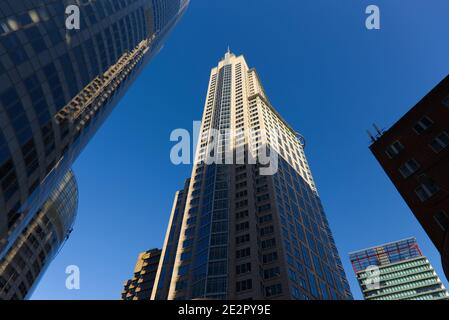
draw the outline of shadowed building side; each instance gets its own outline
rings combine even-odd
[[[150,300],[161,255],[161,249],[153,249],[139,254],[134,271],[134,275],[132,279],[128,280],[124,283],[124,288],[122,292],[122,300]]]
[[[190,179],[186,179],[183,189],[176,192],[171,213],[163,247],[159,266],[151,299],[154,300],[167,300],[170,285],[174,269],[174,265],[177,252],[177,248],[179,241],[186,203],[190,183]]]
[[[449,279],[449,145],[449,76],[444,79],[398,121],[389,129],[385,131],[379,131],[377,137],[372,137],[373,141],[370,149],[409,207],[434,244],[441,254],[443,267],[447,278]]]

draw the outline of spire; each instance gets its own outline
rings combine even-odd
[[[232,53],[230,49],[230,46],[228,45],[226,53],[224,58],[227,59],[232,55]]]

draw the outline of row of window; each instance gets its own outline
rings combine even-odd
[[[449,134],[445,131],[443,131],[432,140],[429,144],[432,150],[436,153],[438,153],[445,149],[449,146]],[[394,158],[400,154],[405,148],[402,143],[398,140],[389,145],[386,151],[385,151],[389,158],[393,159]]]
[[[430,177],[425,174],[422,174],[417,177],[418,185],[414,191],[417,197],[421,202],[425,202],[435,196],[442,188]],[[437,154],[441,152],[449,147],[449,133],[446,131],[441,132],[432,139],[428,145],[433,152]],[[398,169],[401,176],[406,179],[416,174],[422,167],[420,163],[415,158],[411,158],[402,164]],[[428,116],[423,116],[413,127],[413,129],[416,134],[421,135],[428,131],[434,124],[434,121]],[[405,148],[403,144],[398,140],[390,144],[385,151],[388,157],[392,159],[398,156]],[[440,211],[433,216],[436,223],[441,229],[444,232],[449,229],[449,218],[445,211]],[[449,97],[442,102],[446,105],[449,100]]]

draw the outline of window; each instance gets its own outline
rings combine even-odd
[[[25,284],[23,283],[25,282],[21,282],[19,286],[19,290],[23,297],[24,296],[25,296],[27,292],[27,288]]]
[[[250,241],[250,235],[248,234],[247,234],[240,236],[236,237],[236,245],[240,245],[242,244]]]
[[[434,217],[434,219],[443,232],[445,232],[449,230],[449,216],[446,212],[442,211],[440,212],[438,212]]]
[[[236,232],[244,231],[245,230],[249,229],[249,222],[242,222],[244,223],[237,224],[236,227]]]
[[[275,239],[274,238],[270,239],[261,241],[261,245],[262,249],[267,249],[275,247],[276,243]]]
[[[386,154],[391,158],[393,158],[399,154],[404,148],[404,146],[398,141],[396,141],[388,147],[386,151]]]
[[[260,213],[265,212],[270,210],[271,209],[271,205],[269,203],[261,206],[260,205],[257,209],[259,214]]]
[[[264,264],[265,263],[270,263],[278,260],[278,256],[277,252],[272,252],[268,254],[264,254],[262,258]]]
[[[221,233],[219,234],[213,234],[211,237],[211,246],[224,245],[226,245],[228,241],[228,237],[227,233]]]
[[[298,300],[301,299],[301,294],[298,288],[294,287],[292,287],[292,294],[293,298]]]
[[[191,240],[185,240],[183,243],[183,248],[187,248],[192,246],[193,244],[193,240],[189,239]]]
[[[250,255],[250,248],[244,248],[246,249],[238,250],[236,252],[236,258],[239,259],[246,257]]]
[[[318,298],[319,296],[316,280],[315,276],[311,273],[308,274],[308,275],[311,292],[313,296]]]
[[[267,214],[269,215],[266,215],[259,217],[259,222],[260,224],[268,222],[270,222],[274,219],[273,218],[271,214]]]
[[[9,33],[11,34],[6,35],[1,38],[2,43],[5,47],[9,49],[8,52],[11,59],[15,65],[18,65],[22,63],[29,58],[28,57],[28,56],[18,37],[13,33]]]
[[[192,252],[190,251],[188,252],[182,253],[181,256],[181,261],[183,261],[190,260],[192,256]]]
[[[242,219],[246,217],[248,217],[249,213],[248,210],[244,210],[246,211],[237,212],[236,214],[236,218],[238,219]]]
[[[209,263],[208,273],[210,276],[223,275],[227,273],[227,261],[223,261],[219,262],[213,262]]]
[[[219,278],[212,278],[207,281],[207,293],[217,293],[226,292],[227,282],[227,278],[225,277],[221,277]]]
[[[193,227],[191,228],[189,228],[185,230],[185,236],[192,236],[194,234],[195,228]]]
[[[268,297],[269,297],[281,294],[282,292],[282,288],[281,284],[276,284],[271,286],[265,287],[265,296]]]
[[[186,287],[186,281],[180,281],[176,282],[176,285],[175,290],[179,291],[185,289]]]
[[[429,117],[425,116],[419,120],[414,127],[415,132],[419,134],[423,133],[425,131],[432,126],[433,122]]]
[[[209,260],[215,260],[226,259],[227,257],[227,247],[215,247],[210,249],[209,258]]]
[[[240,281],[236,283],[236,291],[238,292],[252,289],[252,279],[248,279],[246,280]]]
[[[399,168],[399,171],[404,178],[406,178],[410,176],[416,172],[419,168],[420,166],[418,162],[414,159],[410,159],[412,160],[409,160]]]
[[[265,227],[261,229],[260,230],[260,235],[263,236],[269,235],[274,233],[274,227],[272,226],[269,226]]]
[[[280,269],[279,267],[275,267],[273,268],[272,268],[264,270],[264,278],[265,280],[274,278],[280,276]]]
[[[214,233],[227,232],[228,226],[228,225],[227,221],[223,221],[221,222],[214,222],[212,225],[212,232]]]
[[[288,275],[290,279],[296,283],[298,283],[298,278],[297,273],[293,270],[289,268],[288,271]]]
[[[189,267],[189,265],[184,265],[180,267],[179,267],[178,271],[178,275],[180,276],[184,276],[188,273]]]
[[[448,96],[444,99],[443,100],[443,105],[447,107],[449,107],[449,96]]]
[[[437,193],[440,190],[438,186],[430,179],[424,176],[419,178],[421,179],[419,180],[427,180],[419,186],[419,187],[415,189],[415,192],[421,201],[423,202],[427,200]]]
[[[251,272],[251,263],[244,263],[246,264],[237,265],[236,268],[236,273],[237,275],[246,273]]]
[[[430,145],[434,152],[438,153],[440,152],[448,146],[449,146],[449,135],[448,133],[444,131],[431,142]]]

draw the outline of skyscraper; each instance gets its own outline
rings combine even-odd
[[[0,300],[9,300],[24,299],[30,296],[49,264],[59,251],[71,232],[76,216],[78,204],[78,193],[76,181],[73,174],[70,170],[63,178],[58,185],[50,194],[48,199],[15,241],[4,257],[0,261]]]
[[[168,299],[348,299],[352,298],[343,268],[304,152],[305,141],[277,112],[270,103],[255,69],[249,68],[243,56],[237,56],[228,51],[216,67],[212,69],[194,165],[189,185],[185,187],[186,199],[175,203],[164,246],[169,263],[160,264],[159,273],[165,276],[156,280],[153,297],[165,299],[165,295],[158,296],[158,291],[165,291]],[[182,222],[181,229],[173,228],[173,221]],[[171,274],[170,282],[165,278]],[[176,242],[169,240],[172,235]]]
[[[422,255],[415,238],[410,238],[350,253],[350,259],[357,277],[362,293],[366,300],[430,300],[449,299],[449,295],[447,291],[427,258]]]
[[[447,278],[449,279],[449,140],[449,76],[447,76],[420,101],[389,129],[385,131],[379,131],[370,148],[376,158],[402,196],[413,213],[441,254],[443,267]]]
[[[134,271],[134,275],[132,279],[128,280],[124,283],[124,288],[122,292],[122,300],[150,300],[160,259],[161,255],[161,249],[153,249],[140,253],[137,260]]]
[[[34,0],[24,1],[5,0],[0,2],[0,259],[4,256],[17,238],[31,221],[48,196],[64,175],[147,62],[158,52],[166,36],[182,15],[188,5],[189,0],[104,0],[80,1],[58,0]],[[80,29],[66,30],[66,6],[78,3],[80,12]]]

